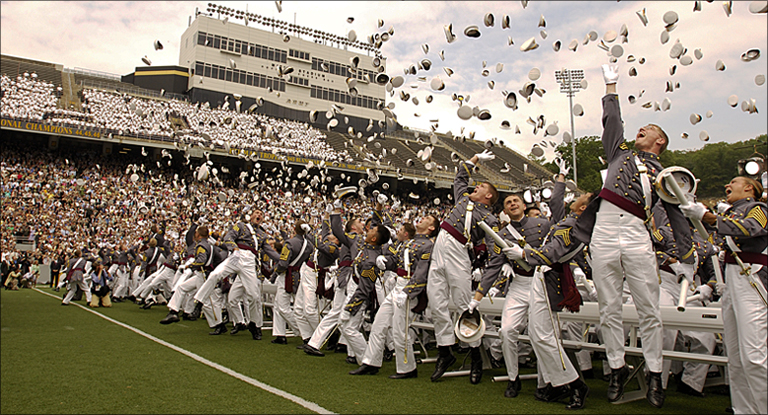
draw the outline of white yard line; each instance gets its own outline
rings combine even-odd
[[[76,303],[70,303],[70,304],[96,315],[108,321],[125,328],[155,342],[178,352],[199,362],[235,378],[291,401],[319,414],[334,414],[334,413],[312,402],[306,400],[280,389],[275,388],[250,377],[243,375],[217,363],[213,362],[187,350],[167,342],[151,335],[131,326],[116,320]],[[42,294],[61,300],[62,299],[58,296],[33,288],[36,291]]]

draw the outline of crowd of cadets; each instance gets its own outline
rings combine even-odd
[[[266,300],[272,300],[272,344],[287,344],[287,328],[303,340],[297,347],[312,356],[322,356],[326,343],[347,354],[347,362],[360,366],[349,375],[375,375],[394,354],[397,370],[393,380],[418,377],[417,360],[412,349],[416,332],[408,327],[417,317],[433,323],[438,356],[431,379],[437,382],[456,361],[454,323],[449,302],[460,312],[473,312],[486,294],[504,302],[498,342],[479,340],[466,344],[471,358],[470,383],[481,383],[483,342],[497,365],[505,365],[509,379],[504,397],[517,398],[521,388],[518,366],[519,338],[526,329],[537,360],[538,380],[534,398],[547,402],[566,402],[569,409],[583,409],[589,390],[575,366],[585,375],[592,373],[590,354],[581,351],[572,363],[559,339],[581,340],[580,328],[556,324],[552,314],[564,310],[577,312],[585,299],[598,302],[601,319],[596,331],[607,352],[604,368],[610,402],[621,400],[629,372],[624,361],[625,334],[621,319],[621,304],[632,300],[640,315],[643,350],[648,368],[648,402],[660,409],[665,399],[662,352],[686,341],[694,352],[713,354],[716,340],[712,333],[663,330],[658,305],[677,305],[682,279],[688,279],[704,306],[718,298],[722,305],[732,404],[735,413],[766,413],[767,345],[765,290],[768,281],[766,204],[760,201],[763,186],[748,177],[735,177],[725,188],[728,207],[715,214],[700,204],[675,205],[662,201],[644,186],[646,172],[652,181],[662,168],[657,158],[669,141],[661,128],[651,124],[638,131],[634,153],[626,146],[615,87],[617,75],[612,67],[605,67],[604,128],[603,143],[610,164],[602,191],[583,194],[566,207],[563,199],[567,169],[563,163],[550,203],[551,216],[526,215],[526,205],[517,193],[506,197],[498,217],[492,212],[499,195],[493,184],[483,182],[470,191],[470,176],[476,165],[495,156],[487,150],[460,164],[454,182],[453,208],[442,219],[430,214],[413,220],[401,216],[397,205],[381,194],[361,217],[348,209],[341,198],[317,208],[322,216],[295,221],[292,234],[280,241],[268,236],[261,209],[245,210],[223,235],[213,234],[205,223],[194,222],[180,245],[175,247],[165,237],[163,226],[154,225],[140,245],[75,253],[64,270],[69,289],[62,304],[68,304],[79,286],[93,307],[131,299],[146,308],[165,303],[170,311],[161,324],[197,319],[203,313],[213,335],[249,330],[254,340],[261,340]],[[680,375],[677,391],[701,397],[709,365],[689,362],[671,369]],[[698,235],[687,219],[703,221],[712,235]],[[275,296],[265,296],[264,284],[275,284]],[[498,233],[499,239],[483,230],[482,222]],[[723,272],[727,286],[716,282],[716,273]],[[364,324],[365,316],[373,317],[370,326]]]

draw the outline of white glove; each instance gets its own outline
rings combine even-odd
[[[473,297],[468,306],[468,310],[470,314],[473,313],[477,306],[479,305],[480,301],[479,301],[475,299]]]
[[[379,255],[376,259],[376,266],[381,270],[385,270],[386,268],[387,259],[383,255]]]
[[[695,292],[699,294],[700,295],[700,299],[704,306],[706,306],[711,302],[713,289],[712,291],[712,289],[709,285],[705,284],[698,287],[697,288]]]
[[[492,288],[488,290],[487,296],[490,297],[496,297],[500,292],[500,290],[496,287],[492,287]]]
[[[687,279],[691,283],[693,282],[693,278],[695,271],[695,264],[687,264],[680,262],[670,263],[669,265],[675,273],[678,278],[678,283],[682,282],[683,278]]]
[[[487,161],[495,159],[495,155],[488,149],[487,149],[480,153],[475,154],[475,157],[477,157],[479,161]]]
[[[332,266],[328,268],[328,272],[331,273],[332,273],[338,270],[338,265],[332,265]]]
[[[701,221],[702,217],[703,217],[707,210],[706,206],[699,202],[694,204],[680,205],[680,209],[685,216],[690,219],[695,219]]]
[[[502,267],[501,274],[506,278],[508,278],[514,275],[514,270],[512,266],[508,263],[505,262]]]
[[[482,271],[480,268],[476,268],[472,273],[472,280],[476,282],[477,282],[481,281],[482,277]]]
[[[400,208],[401,204],[400,200],[394,199],[394,202],[391,207],[392,210],[397,210]]]
[[[301,229],[306,233],[310,232],[311,230],[311,226],[309,224],[305,223],[304,222],[301,226]]]
[[[333,204],[334,209],[341,209],[342,207],[342,203],[341,199],[336,199]]]
[[[401,291],[396,291],[393,296],[393,299],[396,306],[400,308],[403,308],[405,304],[408,297],[408,296],[405,292]]]
[[[515,261],[521,259],[523,259],[524,255],[524,249],[516,244],[502,250],[507,257],[511,261]]]
[[[726,289],[726,284],[724,283],[716,283],[715,291],[720,297],[724,296]]]
[[[388,201],[388,197],[384,194],[380,193],[377,197],[377,199],[376,199],[378,203],[383,205],[384,204]]]
[[[334,205],[332,204],[327,204],[326,207],[326,212],[330,214],[331,213],[332,213],[334,209]]]
[[[602,70],[604,79],[606,85],[616,84],[619,76],[618,69],[618,65],[614,65],[602,64]]]
[[[566,163],[564,159],[556,159],[556,164],[559,168],[559,174],[561,174],[565,176],[567,176],[568,172],[569,172],[570,168],[566,166]]]

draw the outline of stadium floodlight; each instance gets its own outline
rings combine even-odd
[[[570,70],[565,68],[555,72],[556,81],[561,84],[560,92],[566,94],[569,98],[569,106],[571,126],[572,148],[573,163],[572,167],[574,176],[573,181],[577,183],[576,151],[575,147],[576,143],[576,138],[574,130],[573,103],[572,97],[582,88],[580,82],[584,77],[584,70]]]

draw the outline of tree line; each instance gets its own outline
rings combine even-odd
[[[696,193],[699,199],[724,198],[724,185],[739,174],[739,160],[747,159],[758,153],[765,157],[768,152],[768,140],[765,133],[753,139],[732,143],[721,142],[708,144],[697,150],[666,150],[659,159],[664,167],[679,166],[687,168],[699,181]],[[576,139],[576,150],[578,187],[585,191],[599,191],[602,186],[600,171],[605,168],[600,158],[606,159],[600,136],[586,136]],[[556,156],[563,158],[571,169],[567,178],[573,179],[572,158],[572,149],[571,144],[562,143],[555,148]],[[560,171],[553,161],[548,162],[529,154],[529,159],[540,164],[554,173]],[[627,141],[628,146],[634,149],[634,141]]]

